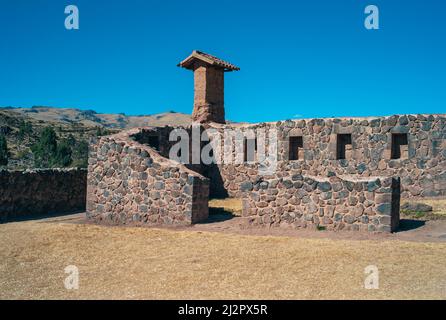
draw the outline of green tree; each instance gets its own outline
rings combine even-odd
[[[57,137],[55,132],[53,128],[49,127],[45,127],[42,131],[38,141],[31,147],[34,157],[35,167],[52,167],[56,164],[57,146]]]
[[[19,128],[18,137],[21,141],[22,140],[27,136],[31,136],[33,131],[32,124],[29,122],[22,120],[20,121]]]
[[[8,163],[8,155],[7,143],[6,139],[4,135],[0,135],[0,166],[6,166]]]
[[[66,139],[66,141],[70,147],[74,147],[75,146],[77,142],[74,136],[70,133]]]
[[[72,148],[73,156],[73,166],[77,167],[86,168],[88,165],[88,142],[85,140],[81,140],[76,142]]]
[[[63,141],[57,145],[57,150],[54,161],[54,165],[62,167],[66,167],[70,165],[72,162],[72,150],[68,141],[65,140]]]
[[[53,128],[49,127],[45,127],[42,131],[38,141],[31,147],[34,157],[35,167],[65,167],[69,166],[72,162],[72,150],[71,143],[73,143],[74,138],[72,137],[68,139],[63,140],[58,144],[56,133]]]
[[[97,126],[96,129],[96,136],[98,137],[108,135],[111,133],[105,128]]]

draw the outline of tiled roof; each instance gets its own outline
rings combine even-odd
[[[241,69],[237,67],[237,66],[206,53],[195,50],[194,50],[190,56],[189,56],[178,64],[178,66],[183,67],[187,69],[192,69],[194,61],[199,60],[211,65],[218,67],[220,67],[224,69],[224,71],[237,71]]]

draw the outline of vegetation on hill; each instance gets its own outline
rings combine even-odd
[[[31,117],[10,111],[10,109],[0,109],[0,167],[11,169],[45,168],[64,167],[80,167],[85,168],[88,164],[88,141],[92,137],[114,133],[118,131],[96,126],[90,126],[75,122],[70,123],[51,121],[37,120]]]
[[[56,133],[52,127],[44,127],[37,142],[30,147],[33,154],[35,167],[43,168],[60,167],[69,167],[73,162],[73,148],[76,148],[77,142],[71,134],[69,139],[58,140]],[[78,163],[82,164],[81,167],[86,167],[87,161],[86,163],[88,149],[78,155],[80,158]]]
[[[86,167],[88,163],[88,144],[91,137],[107,135],[132,127],[147,126],[180,125],[187,125],[190,121],[190,116],[185,114],[169,112],[155,115],[128,116],[124,114],[101,114],[91,110],[84,110],[65,108],[39,107],[24,108],[0,107],[0,167],[11,169],[23,169],[43,167]]]
[[[22,140],[26,137],[28,137],[32,135],[33,131],[32,124],[29,122],[22,119],[20,122],[19,126],[18,137],[21,141]]]
[[[40,106],[36,106],[31,108],[0,108],[0,110],[8,111],[12,115],[21,115],[36,120],[41,120],[47,122],[53,122],[67,125],[72,124],[76,124],[88,127],[98,127],[110,129],[125,129],[134,127],[149,126],[160,126],[176,124],[177,125],[187,125],[191,123],[190,115],[180,113],[176,113],[171,111],[163,113],[150,115],[143,115],[133,116],[122,113],[116,114],[104,114],[98,113],[92,110],[83,110],[72,108],[57,108]]]
[[[0,166],[6,166],[8,163],[8,153],[7,142],[3,134],[1,135],[0,136]]]

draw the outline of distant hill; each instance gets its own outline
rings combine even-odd
[[[5,136],[8,145],[9,157],[7,168],[12,169],[34,168],[34,161],[31,146],[38,141],[43,128],[50,127],[56,131],[58,141],[71,141],[73,154],[73,160],[71,166],[85,166],[86,151],[82,144],[86,143],[90,137],[114,133],[124,129],[145,126],[186,125],[191,123],[191,115],[173,112],[168,112],[152,115],[130,116],[123,114],[103,114],[90,110],[83,110],[71,108],[39,107],[26,108],[0,107],[0,135]]]
[[[92,110],[83,110],[72,108],[37,107],[36,107],[30,108],[4,108],[0,109],[16,113],[37,120],[48,122],[55,122],[69,124],[74,122],[88,126],[99,126],[112,129],[123,129],[144,126],[184,125],[191,124],[191,119],[190,115],[170,111],[163,113],[151,115],[130,116],[123,114],[105,114],[97,113]]]

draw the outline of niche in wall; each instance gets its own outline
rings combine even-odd
[[[391,159],[407,159],[408,157],[408,137],[406,133],[400,134],[402,133],[394,133],[393,135],[392,133],[391,145]]]
[[[244,141],[244,162],[253,162],[256,160],[257,144],[257,139],[255,138],[245,138]]]
[[[289,139],[289,160],[299,160],[303,159],[303,137],[301,136],[290,136]]]
[[[351,159],[352,153],[352,139],[351,134],[339,134],[337,135],[336,154],[336,159],[340,160],[341,159]]]

